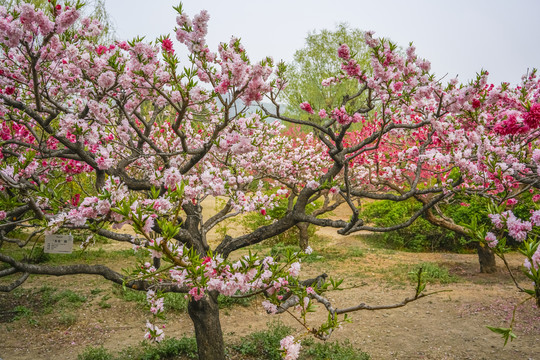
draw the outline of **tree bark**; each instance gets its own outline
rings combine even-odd
[[[303,223],[299,223],[295,226],[298,228],[299,232],[299,245],[302,250],[305,250],[309,245],[309,235],[308,228],[310,224],[306,222],[301,222]]]
[[[219,309],[217,301],[217,293],[208,293],[205,297],[199,301],[191,300],[188,305],[188,313],[193,322],[195,330],[199,360],[225,360],[224,344],[222,331],[219,318]]]
[[[492,273],[496,272],[496,265],[494,252],[490,248],[485,245],[481,243],[477,243],[477,247],[478,255],[480,266],[480,273]]]

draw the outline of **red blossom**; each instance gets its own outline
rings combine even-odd
[[[162,42],[162,49],[167,52],[167,53],[172,54],[174,53],[173,44],[170,38],[165,38]]]

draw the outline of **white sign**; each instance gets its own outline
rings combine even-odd
[[[58,235],[55,234],[51,235],[46,235],[45,238],[44,253],[56,253],[71,254],[73,245],[73,236],[69,235]]]

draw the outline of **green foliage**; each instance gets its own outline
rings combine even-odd
[[[301,354],[300,359],[303,360],[313,359],[336,360],[369,360],[370,358],[369,354],[358,350],[353,347],[347,339],[344,343],[336,342],[329,343],[331,342],[315,343],[311,338],[304,341],[301,345],[306,349]]]
[[[151,360],[172,359],[176,359],[180,358],[185,359],[197,359],[197,350],[196,339],[193,337],[183,337],[179,339],[168,338],[156,344],[150,344],[146,342],[142,343],[141,346],[131,347],[123,351],[115,360],[125,360],[129,359],[138,360]]]
[[[416,265],[412,268],[408,274],[411,281],[416,281],[416,275],[421,267],[422,269],[422,278],[425,282],[430,283],[436,283],[445,284],[454,283],[459,281],[459,277],[450,274],[447,268],[434,263],[428,262],[423,262],[423,263]]]
[[[147,342],[143,342],[137,346],[131,346],[123,350],[116,356],[107,350],[102,346],[96,347],[88,346],[82,353],[78,355],[77,360],[147,360],[188,359],[197,359],[197,347],[195,337],[183,337],[179,339],[168,338],[156,344],[151,344]]]
[[[255,332],[241,339],[240,343],[233,346],[233,349],[243,355],[253,356],[255,359],[276,360],[281,360],[280,343],[281,339],[291,334],[292,330],[290,327],[286,326],[279,322],[273,322],[268,324],[268,330]]]
[[[113,358],[112,354],[102,346],[97,347],[89,346],[87,347],[86,347],[82,353],[77,356],[77,360],[113,360]]]
[[[505,347],[508,342],[508,340],[513,341],[517,336],[512,332],[512,328],[500,328],[488,326],[486,326],[488,329],[495,333],[500,334],[505,341],[504,344]]]
[[[398,249],[405,249],[413,251],[438,250],[442,249],[447,250],[459,250],[463,248],[464,242],[460,237],[453,232],[431,224],[423,218],[419,217],[408,227],[393,231],[380,234],[372,237],[383,246]],[[423,206],[412,198],[406,201],[396,202],[385,200],[364,204],[360,217],[378,227],[388,227],[400,224],[410,219],[410,217]]]
[[[259,212],[251,212],[244,216],[242,220],[242,225],[251,232],[263,226],[266,226],[272,224],[274,220],[283,218],[286,215],[288,207],[288,199],[284,199],[280,199],[279,204],[272,209],[267,209],[267,213],[265,217]],[[276,236],[265,240],[263,244],[270,245],[274,245],[280,243],[288,245],[298,245],[299,241],[299,231],[297,227],[293,227]],[[310,204],[306,207],[306,211],[308,214],[317,208],[320,204],[316,202],[315,204]],[[310,239],[314,236],[316,229],[314,226],[308,226],[308,235]]]
[[[346,24],[341,23],[335,30],[324,30],[307,34],[305,47],[295,52],[293,62],[287,66],[287,73],[288,85],[285,91],[284,99],[288,106],[287,115],[307,120],[309,115],[299,108],[299,104],[305,101],[309,101],[315,111],[323,108],[332,109],[341,105],[344,95],[357,93],[358,82],[353,80],[346,80],[339,84],[324,88],[321,84],[322,80],[338,74],[340,70],[341,62],[337,54],[338,47],[342,44],[346,44],[350,47],[352,54],[357,54],[356,58],[363,69],[370,71],[370,51],[364,41],[364,33],[358,29],[352,29]],[[356,110],[363,99],[360,97],[347,105]]]
[[[427,283],[449,284],[461,281],[458,276],[450,274],[446,267],[435,263],[423,262],[423,263],[411,265],[412,264],[400,264],[384,269],[377,269],[376,272],[380,273],[384,276],[384,280],[389,283],[405,285],[407,282],[414,283],[418,281],[417,277],[420,267],[422,267],[422,282]]]

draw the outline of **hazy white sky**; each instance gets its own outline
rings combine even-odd
[[[206,8],[210,14],[208,43],[213,51],[219,42],[228,41],[232,35],[240,37],[251,59],[257,60],[269,55],[278,60],[291,61],[295,51],[303,46],[307,32],[325,29],[334,29],[337,23],[344,22],[355,28],[376,31],[376,36],[389,38],[405,48],[411,40],[417,48],[417,54],[431,61],[433,70],[439,77],[447,74],[452,77],[458,75],[461,82],[467,81],[483,68],[490,72],[490,82],[497,84],[503,81],[517,83],[527,69],[540,68],[540,1],[536,0],[377,0],[265,0],[184,0],[184,9],[191,16]],[[106,5],[115,25],[117,36],[122,39],[128,39],[138,35],[146,35],[148,40],[174,31],[176,14],[171,6],[179,4],[177,0],[106,0]]]

